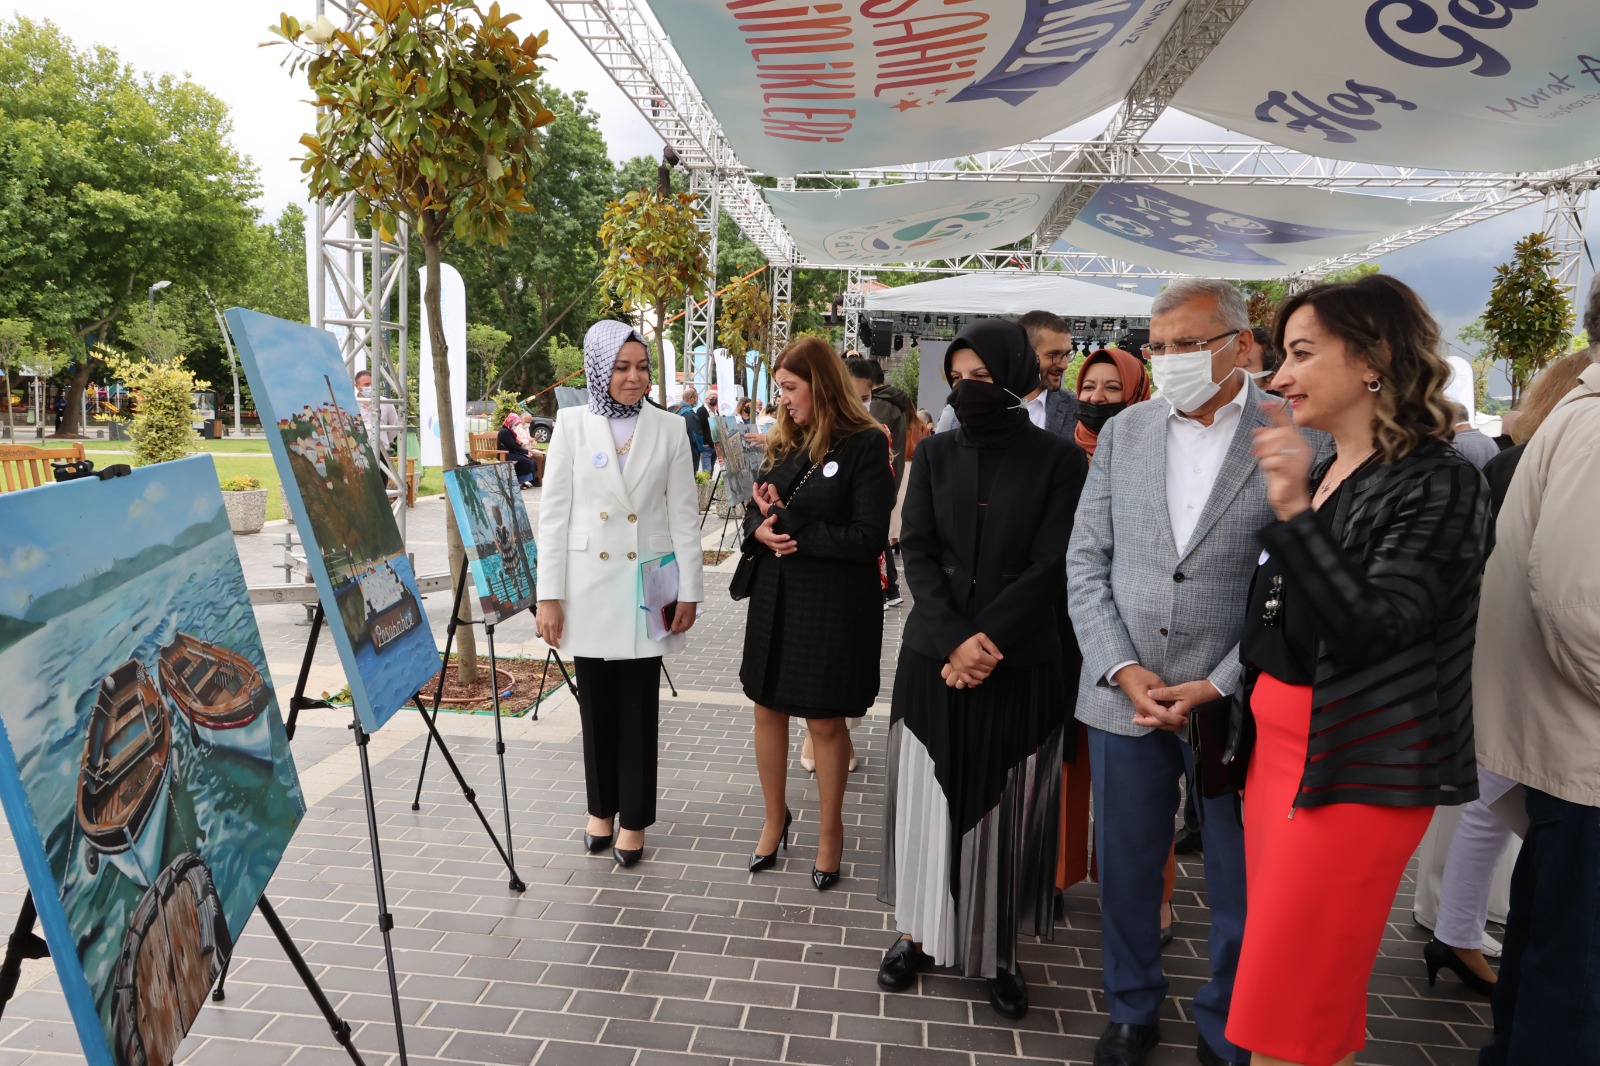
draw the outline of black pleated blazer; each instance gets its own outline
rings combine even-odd
[[[1086,456],[1075,443],[1028,424],[1000,459],[978,539],[979,452],[963,441],[959,430],[938,434],[919,443],[902,511],[901,560],[915,602],[902,634],[905,645],[928,657],[941,661],[975,633],[984,632],[1006,657],[1002,664],[1027,665],[1060,658],[1070,691],[1074,691],[1081,658],[1067,617],[1065,556],[1088,467]]]
[[[1343,801],[1396,806],[1452,805],[1478,797],[1472,721],[1471,673],[1481,574],[1492,542],[1489,487],[1480,473],[1449,444],[1431,440],[1400,460],[1359,470],[1340,491],[1331,531],[1309,510],[1288,521],[1270,524],[1260,538],[1286,569],[1286,589],[1312,617],[1317,640],[1308,759],[1294,806],[1310,807]]]

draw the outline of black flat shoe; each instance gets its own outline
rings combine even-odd
[[[917,971],[928,965],[931,960],[911,939],[903,937],[897,940],[886,953],[880,965],[877,981],[881,988],[895,992],[903,991],[913,984]]]
[[[994,1010],[1003,1017],[1010,1019],[1020,1019],[1028,1013],[1029,1005],[1026,983],[1020,971],[1012,972],[1001,969],[995,977],[987,981],[990,1003]]]
[[[1471,969],[1465,961],[1448,945],[1435,937],[1424,945],[1423,954],[1428,973],[1428,982],[1431,988],[1435,985],[1439,971],[1443,969],[1453,971],[1472,991],[1485,996],[1492,995],[1496,984],[1486,980]]]
[[[614,835],[595,836],[585,831],[584,836],[584,845],[587,852],[593,853],[601,851],[613,845]]]
[[[773,852],[765,855],[753,851],[751,855],[748,868],[750,873],[760,872],[770,868],[775,865],[778,847],[775,847]],[[792,812],[786,808],[784,826],[781,838],[781,846],[787,852],[790,828],[793,821]]]
[[[1247,1062],[1225,1059],[1210,1046],[1203,1036],[1197,1036],[1196,1057],[1203,1066],[1248,1066]]]
[[[1161,1040],[1160,1026],[1158,1022],[1150,1024],[1113,1023],[1108,1026],[1097,1043],[1093,1059],[1093,1066],[1140,1066],[1146,1056]]]
[[[1168,925],[1161,928],[1160,933],[1160,944],[1163,948],[1171,944],[1174,938],[1173,926]]]
[[[630,868],[640,861],[645,849],[642,847],[626,850],[615,847],[612,848],[612,855],[616,864],[623,868]]]
[[[823,891],[838,883],[840,879],[840,870],[823,871],[814,866],[811,875],[812,882],[818,891]]]

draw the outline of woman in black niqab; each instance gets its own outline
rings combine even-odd
[[[910,987],[918,969],[931,962],[988,980],[990,1004],[1005,1018],[1019,1018],[1029,1009],[1026,984],[1016,958],[1019,934],[1050,935],[1060,810],[1061,758],[1073,698],[1063,670],[1059,607],[1065,600],[1065,554],[1087,466],[1081,448],[1030,424],[1023,397],[1039,385],[1038,361],[1022,326],[992,318],[965,326],[951,345],[944,363],[961,428],[920,442],[903,509],[900,551],[914,604],[905,626],[892,699],[879,899],[893,906],[900,936],[882,960],[877,982],[889,992]],[[968,348],[983,366],[961,355]]]

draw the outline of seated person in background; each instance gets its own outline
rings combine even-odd
[[[514,413],[507,416],[497,434],[496,447],[505,453],[507,460],[513,463],[519,485],[523,488],[533,487],[539,484],[544,459],[544,455],[524,445],[517,432],[522,425],[522,415]]]

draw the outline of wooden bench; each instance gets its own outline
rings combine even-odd
[[[472,461],[483,463],[505,462],[507,453],[497,447],[497,432],[482,432],[480,433],[469,433],[469,456]]]
[[[81,460],[87,458],[81,441],[58,446],[0,445],[0,492],[31,488],[55,483],[51,463]]]

